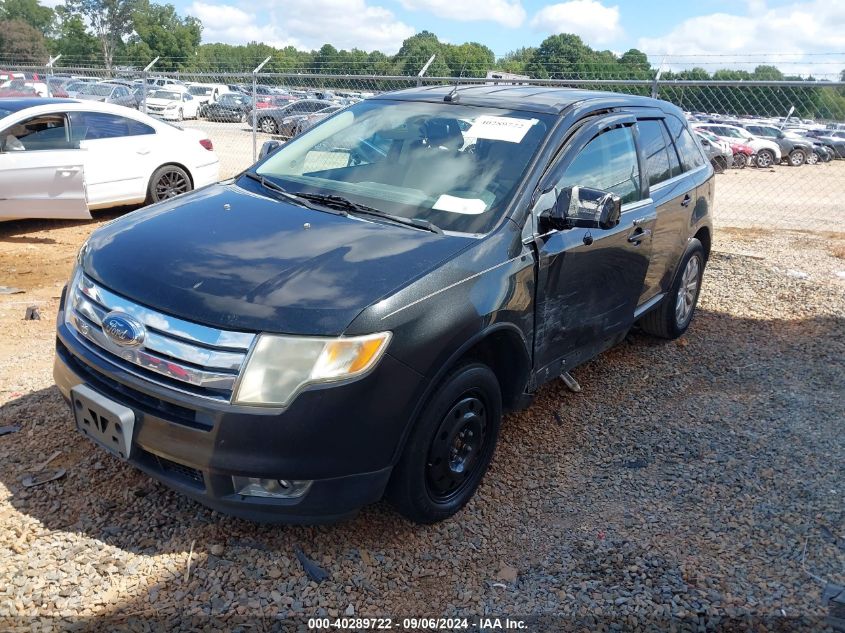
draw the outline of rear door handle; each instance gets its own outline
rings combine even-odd
[[[690,195],[686,194],[683,199],[681,203],[681,206],[687,207],[691,203],[692,199]]]
[[[644,229],[638,226],[633,232],[628,235],[627,242],[638,245],[645,239],[651,236],[652,231],[649,229]]]
[[[66,177],[80,172],[82,168],[78,167],[60,167],[55,171],[61,176]]]

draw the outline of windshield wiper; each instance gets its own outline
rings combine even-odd
[[[439,234],[443,233],[441,228],[427,220],[416,218],[409,218],[388,213],[370,206],[358,203],[341,196],[331,194],[301,193],[297,196],[314,202],[358,215],[367,215],[381,218],[394,223]]]
[[[243,175],[261,184],[266,189],[275,193],[280,197],[290,201],[300,206],[319,211],[336,215],[347,216],[346,212],[342,210],[317,207],[311,204],[302,196],[295,194],[289,192],[276,183],[257,173],[252,171],[243,171]]]

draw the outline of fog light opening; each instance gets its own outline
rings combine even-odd
[[[288,499],[298,498],[306,494],[312,485],[312,480],[298,480],[272,479],[232,476],[233,486],[236,493],[243,496]]]

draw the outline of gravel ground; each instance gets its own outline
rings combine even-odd
[[[304,629],[303,615],[427,616],[507,616],[544,616],[527,630],[595,629],[612,624],[622,629],[674,626],[747,629],[820,630],[827,609],[820,601],[824,582],[845,584],[845,450],[841,442],[845,406],[845,234],[724,230],[717,233],[697,317],[685,338],[668,344],[633,332],[626,342],[574,372],[584,391],[574,395],[555,383],[542,389],[531,409],[507,417],[494,463],[473,502],[456,518],[432,527],[410,526],[382,502],[345,524],[317,527],[260,526],[214,513],[178,495],[94,447],[75,432],[70,414],[51,381],[53,330],[59,294],[77,247],[95,224],[114,216],[101,214],[92,224],[21,222],[0,226],[0,285],[21,287],[26,293],[0,297],[0,425],[19,424],[23,430],[0,438],[0,630],[50,630],[94,626],[94,618],[109,617],[107,628],[123,626],[137,618],[158,618],[162,627],[235,628],[249,617],[288,618]],[[65,468],[65,478],[26,490],[20,480],[54,455],[47,468]],[[310,582],[296,556],[297,548],[330,574],[322,583]],[[38,304],[42,320],[22,320],[28,304]]]

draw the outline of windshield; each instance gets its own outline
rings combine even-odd
[[[248,103],[248,98],[241,96],[236,95],[226,94],[219,99],[219,103],[223,105],[238,105]]]
[[[88,94],[99,96],[108,96],[112,93],[113,87],[109,85],[89,84],[82,88],[81,92]]]
[[[206,96],[211,95],[212,91],[212,87],[194,86],[190,86],[189,89],[190,94],[200,96]]]
[[[550,115],[493,108],[462,106],[454,104],[373,100],[358,103],[288,142],[257,167],[256,172],[269,178],[291,193],[325,193],[344,197],[395,215],[426,220],[445,230],[472,233],[488,232],[502,214],[525,170],[555,119]]]
[[[151,97],[153,98],[167,100],[181,100],[181,93],[174,91],[161,90],[157,90],[152,93]]]

